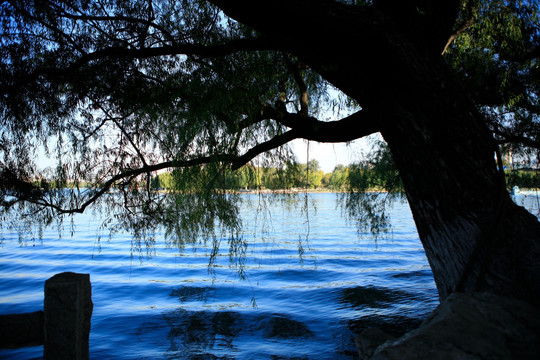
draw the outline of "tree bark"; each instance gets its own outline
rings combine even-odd
[[[414,96],[403,96],[403,111],[396,113],[394,119],[382,133],[390,148],[404,184],[416,225],[436,282],[442,300],[455,291],[469,293],[481,291],[522,299],[536,304],[540,303],[538,288],[540,281],[540,267],[537,260],[540,253],[540,224],[536,218],[525,210],[513,203],[506,189],[503,175],[498,170],[496,160],[496,147],[482,117],[457,88],[453,87],[449,78],[444,89],[439,86],[440,80],[435,80],[433,86],[419,85],[416,90],[409,89]]]
[[[442,300],[454,291],[471,292],[480,290],[540,304],[540,224],[536,218],[512,202],[504,185],[504,179],[496,164],[496,146],[483,118],[462,89],[455,84],[440,56],[441,49],[434,53],[432,48],[421,49],[422,41],[411,41],[391,18],[373,8],[356,9],[322,0],[313,2],[293,1],[260,1],[253,4],[248,1],[213,0],[229,15],[261,32],[264,36],[280,42],[289,51],[298,56],[338,88],[359,102],[363,108],[373,114],[372,121],[380,124],[381,132],[390,147],[404,184],[409,203]]]

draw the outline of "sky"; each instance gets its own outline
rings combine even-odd
[[[305,140],[297,140],[293,141],[292,146],[299,162],[306,163],[310,160],[316,159],[325,173],[330,173],[334,170],[335,166],[341,164],[345,166],[363,159],[365,154],[370,150],[373,137],[367,137],[348,143],[339,143],[331,144],[325,143],[309,142]]]
[[[316,159],[325,173],[331,173],[334,169],[336,165],[348,165],[363,159],[365,154],[369,152],[373,135],[370,137],[362,138],[349,143],[337,143],[333,144],[302,140],[296,140],[292,142],[292,147],[299,163],[306,163],[311,160]],[[49,159],[41,152],[38,158],[38,166],[42,169],[46,167],[55,166],[55,162]]]

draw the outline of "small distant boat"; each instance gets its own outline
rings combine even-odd
[[[518,186],[514,186],[511,191],[511,195],[515,195],[519,194],[520,190]]]

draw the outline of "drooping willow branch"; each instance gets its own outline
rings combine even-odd
[[[155,29],[161,33],[170,43],[176,43],[176,40],[173,35],[162,26],[153,22],[154,15],[152,10],[152,16],[148,19],[137,18],[128,16],[114,15],[101,15],[75,14],[69,13],[56,4],[51,3],[51,6],[54,6],[57,10],[60,17],[76,20],[83,21],[115,22],[122,22],[137,23],[143,25],[147,27],[151,27]]]
[[[306,118],[300,115],[288,113],[286,114],[274,113],[278,121],[290,127],[291,129],[268,140],[258,144],[241,155],[237,155],[225,153],[182,160],[171,160],[149,165],[145,164],[139,168],[122,171],[108,179],[94,194],[78,207],[69,209],[63,208],[41,197],[21,197],[19,201],[26,201],[41,206],[51,208],[62,214],[83,213],[86,208],[94,203],[117,183],[127,179],[134,179],[140,175],[169,168],[185,168],[204,165],[215,162],[230,164],[232,169],[238,169],[259,155],[284,145],[295,139],[304,139],[321,142],[347,142],[379,131],[378,123],[369,111],[363,110],[337,121],[327,122],[320,121],[312,117]],[[25,182],[26,185],[31,186]]]
[[[181,44],[165,45],[157,47],[135,48],[130,48],[123,46],[113,46],[97,50],[90,53],[84,53],[73,62],[62,67],[54,68],[47,67],[39,68],[30,72],[23,78],[18,74],[17,84],[33,81],[42,76],[58,78],[71,77],[71,73],[92,62],[103,59],[127,58],[130,59],[145,59],[165,56],[188,55],[194,55],[204,57],[221,57],[243,51],[272,50],[280,50],[273,42],[269,40],[261,38],[254,39],[235,39],[223,44],[214,45],[188,44],[190,43]]]

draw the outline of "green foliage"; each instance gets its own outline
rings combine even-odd
[[[403,191],[403,187],[389,149],[387,145],[383,142],[379,142],[375,144],[374,148],[366,161],[352,165],[349,169],[349,188],[351,192],[378,191],[399,192]]]
[[[540,188],[540,173],[537,171],[512,170],[512,171],[505,171],[506,177],[506,183],[508,188],[513,188],[511,187],[517,186],[520,188],[531,188],[536,189]]]
[[[324,172],[320,168],[319,162],[315,158],[306,164],[299,164],[294,168],[293,173],[296,177],[293,183],[294,188],[295,187],[313,189],[319,188],[322,184],[322,180],[324,176]]]
[[[379,141],[373,145],[371,153],[366,161],[351,165],[348,172],[349,176],[348,187],[349,191],[342,196],[342,206],[350,220],[354,221],[360,233],[368,231],[377,237],[387,233],[391,230],[390,223],[390,218],[387,212],[388,207],[394,201],[403,197],[403,187],[389,149],[385,142]]]
[[[461,22],[465,23],[468,19],[472,20],[470,27],[456,38],[445,57],[455,74],[463,83],[464,87],[472,96],[475,102],[482,108],[497,139],[501,144],[505,144],[504,151],[521,152],[533,152],[537,154],[540,148],[540,100],[538,96],[540,88],[540,66],[538,59],[540,52],[540,7],[537,1],[472,0],[464,2]]]
[[[195,44],[202,47],[255,38],[256,34],[248,28],[227,18],[215,7],[206,2],[181,1],[175,2],[156,2],[115,0],[103,6],[95,2],[5,2],[0,6],[2,29],[0,48],[0,60],[2,99],[0,103],[2,133],[0,140],[2,195],[38,200],[33,206],[49,207],[56,214],[82,210],[80,206],[94,199],[96,191],[74,192],[69,196],[48,196],[49,187],[31,186],[35,179],[45,177],[34,155],[40,149],[58,163],[46,173],[47,183],[61,189],[68,183],[85,183],[95,190],[116,188],[126,192],[146,188],[172,188],[181,193],[203,192],[208,188],[260,188],[264,177],[267,188],[289,187],[287,171],[277,170],[275,174],[265,174],[248,165],[233,175],[228,165],[217,160],[220,155],[234,156],[283,132],[285,127],[276,122],[262,121],[260,116],[265,107],[279,100],[291,107],[299,98],[297,81],[290,69],[300,61],[280,51],[236,51],[220,56],[209,57],[197,54],[181,55],[182,50],[162,56],[119,56],[117,51],[152,51],[156,49]],[[326,85],[317,73],[306,67],[297,66],[310,96],[310,113],[317,114],[320,103],[326,99]],[[165,162],[180,169],[169,175],[163,174],[151,182],[151,171],[144,171],[146,166]],[[140,196],[126,201],[122,206],[151,208],[154,198]],[[285,149],[268,156],[280,159],[288,156]],[[136,216],[136,212],[125,211],[124,215]]]
[[[349,180],[349,174],[350,172],[349,167],[342,165],[337,165],[329,177],[327,181],[328,183],[328,187],[334,190],[344,190],[348,184]]]
[[[306,164],[301,164],[289,162],[286,167],[255,167],[250,164],[244,166],[234,171],[229,168],[224,169],[222,173],[216,177],[213,183],[215,189],[234,191],[241,190],[262,190],[320,189],[322,190],[358,192],[374,191],[395,192],[404,191],[387,145],[381,142],[376,145],[368,160],[348,166],[337,165],[331,173],[325,174],[320,168],[319,162],[315,159]],[[176,170],[172,172],[165,172],[155,176],[151,181],[152,190],[163,189],[171,191],[192,191],[202,185],[196,185],[193,189],[186,188],[186,184],[194,185],[198,182],[192,177],[187,177],[188,181],[184,180],[187,172],[191,171],[193,176],[193,170]],[[207,181],[213,172],[203,167],[196,170],[202,172],[195,177]]]
[[[320,188],[346,192],[344,203],[351,217],[374,231],[384,228],[387,218],[383,205],[390,196],[369,195],[369,191],[400,193],[403,189],[387,148],[380,143],[366,161],[346,167],[338,165],[331,174],[324,174],[316,160],[297,165],[283,137],[293,123],[313,121],[312,117],[327,117],[328,110],[349,114],[360,107],[354,100],[336,91],[317,72],[284,47],[224,15],[222,11],[207,1],[113,0],[107,2],[83,0],[71,2],[53,1],[7,1],[0,3],[0,95],[0,196],[2,216],[27,233],[38,233],[56,221],[61,228],[65,217],[91,208],[103,216],[103,229],[132,231],[138,249],[152,248],[156,231],[165,227],[168,240],[181,248],[185,242],[230,240],[229,254],[239,262],[244,251],[233,190]],[[472,25],[458,36],[444,57],[454,75],[462,81],[480,110],[485,111],[498,141],[511,149],[518,142],[534,154],[540,142],[539,111],[540,72],[537,54],[540,43],[538,3],[533,1],[463,0],[460,24],[473,17]],[[47,170],[38,162],[41,153],[55,161]],[[341,1],[358,6],[371,6],[374,1]],[[279,118],[282,114],[295,115],[292,120]],[[175,168],[171,171],[155,175],[155,171]],[[156,189],[171,189],[166,195]],[[277,139],[280,146],[268,143]]]

